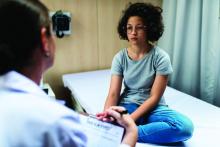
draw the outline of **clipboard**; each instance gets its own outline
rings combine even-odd
[[[80,120],[83,127],[82,130],[86,134],[88,139],[87,146],[90,147],[116,147],[120,145],[124,134],[125,129],[121,126],[119,126],[119,125],[101,121],[92,116],[87,116],[80,114],[79,113]]]

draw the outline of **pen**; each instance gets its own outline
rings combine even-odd
[[[129,112],[126,110],[124,110],[118,113],[122,114],[120,115],[126,114]]]
[[[128,112],[127,110],[124,110],[120,112],[116,111],[122,115],[125,114],[129,113]],[[97,118],[96,115],[92,114],[88,114],[89,116],[89,117],[93,118]],[[108,117],[110,117],[109,115]]]

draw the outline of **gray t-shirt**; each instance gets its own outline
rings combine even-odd
[[[135,103],[141,105],[145,100],[149,98],[151,89],[156,75],[168,75],[172,73],[172,68],[169,56],[167,53],[158,47],[154,47],[146,54],[140,60],[136,61],[133,60],[128,56],[127,49],[123,49],[117,53],[114,57],[112,62],[111,73],[113,75],[119,75],[123,77],[124,89],[122,94],[121,95],[121,103]],[[163,96],[162,96],[159,103],[161,105],[166,105],[165,101]]]

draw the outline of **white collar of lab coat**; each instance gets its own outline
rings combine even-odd
[[[35,95],[39,95],[44,97],[47,96],[45,92],[33,81],[21,74],[15,71],[11,71],[1,76],[0,77],[0,89],[4,88],[9,90],[21,92],[34,94]]]

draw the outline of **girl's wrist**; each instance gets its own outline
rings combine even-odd
[[[130,115],[131,117],[134,121],[135,122],[137,118],[136,118],[134,114],[133,113]]]

